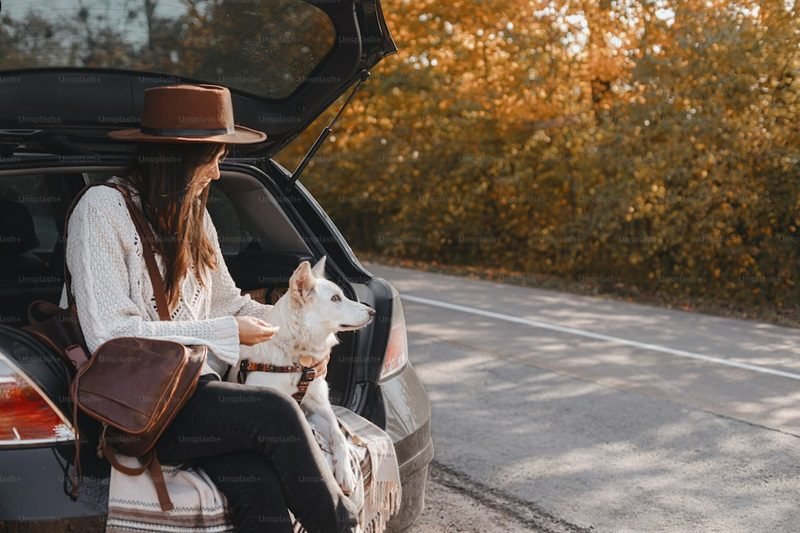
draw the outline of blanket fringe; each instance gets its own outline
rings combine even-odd
[[[400,509],[401,497],[400,485],[393,482],[386,482],[380,481],[377,485],[373,484],[370,496],[373,509],[380,509],[373,516],[369,523],[364,525],[364,533],[383,533],[386,528],[386,524],[391,516],[397,513]]]
[[[369,492],[370,493],[369,510],[366,503],[360,514],[363,521],[367,515],[371,517],[368,522],[360,524],[362,533],[384,533],[388,520],[400,510],[402,498],[401,486],[399,483],[388,481],[380,481],[376,483],[372,480]],[[309,533],[293,516],[293,523],[294,533]]]

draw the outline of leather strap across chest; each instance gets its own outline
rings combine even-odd
[[[171,320],[166,294],[164,282],[157,264],[154,254],[157,247],[156,237],[142,211],[132,199],[130,190],[122,184],[111,182],[104,182],[100,183],[87,185],[76,195],[67,211],[65,219],[63,240],[67,243],[69,223],[69,219],[80,199],[89,189],[99,186],[105,186],[113,188],[120,192],[125,200],[128,211],[140,238],[143,250],[143,255],[157,305],[157,311],[160,320],[167,321]],[[64,254],[63,261],[64,279],[67,291],[67,307],[74,310],[74,295],[72,291],[72,280],[66,260],[66,254]],[[90,354],[80,354],[75,351],[74,355],[82,363],[88,360]],[[77,324],[77,314],[74,318]]]
[[[283,366],[266,363],[258,363],[248,360],[244,360],[240,363],[238,375],[237,379],[239,383],[244,383],[248,372],[254,371],[284,373],[301,373],[300,379],[297,385],[297,391],[291,396],[299,403],[301,403],[305,395],[309,385],[314,379],[322,378],[326,375],[327,371],[326,365],[330,358],[330,354],[327,355],[311,366],[304,366],[298,363]]]

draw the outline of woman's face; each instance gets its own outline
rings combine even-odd
[[[212,161],[199,167],[198,168],[195,175],[197,196],[208,186],[208,184],[212,181],[220,178],[219,162],[227,155],[228,150],[226,145],[221,144],[218,152]]]

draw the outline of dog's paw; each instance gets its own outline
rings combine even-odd
[[[337,462],[333,467],[333,475],[336,477],[336,481],[339,485],[346,496],[352,495],[355,491],[358,480],[346,460],[345,462]]]
[[[350,465],[349,457],[346,446],[335,446],[333,457],[333,472],[335,478],[345,495],[349,496],[355,491],[358,480]]]

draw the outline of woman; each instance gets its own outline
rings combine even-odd
[[[79,319],[89,349],[93,352],[103,341],[120,336],[153,337],[209,346],[209,356],[195,392],[155,445],[160,460],[164,463],[194,461],[204,469],[226,497],[236,531],[292,531],[287,507],[309,532],[351,532],[357,523],[357,509],[339,488],[300,408],[291,396],[276,390],[223,382],[219,377],[238,360],[239,344],[251,345],[269,340],[276,330],[267,323],[272,308],[241,295],[226,267],[215,228],[206,209],[210,182],[220,178],[218,163],[227,154],[227,145],[262,142],[265,134],[234,124],[230,94],[224,86],[183,84],[146,89],[141,128],[110,132],[112,138],[140,142],[137,157],[125,176],[110,179],[129,188],[157,237],[156,259],[164,279],[171,321],[160,321],[137,233],[119,191],[106,187],[91,188],[78,202],[70,219],[66,253]]]

